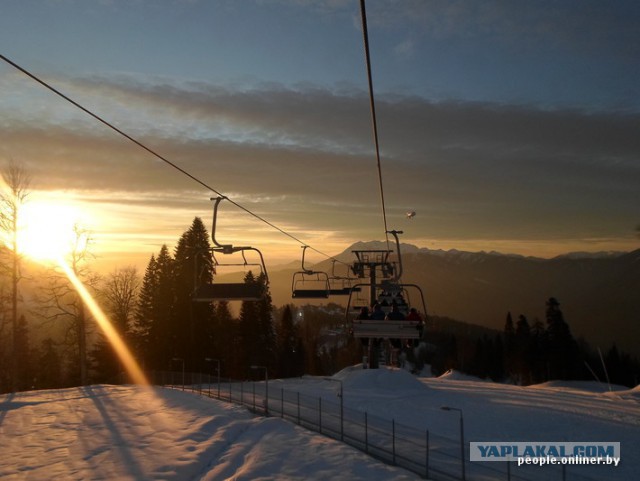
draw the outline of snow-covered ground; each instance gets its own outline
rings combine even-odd
[[[0,395],[0,480],[218,480],[293,479],[398,480],[421,479],[417,474],[386,465],[349,446],[304,429],[278,417],[255,417],[246,408],[175,389],[134,386],[98,386]],[[596,479],[637,480],[640,467],[640,388],[610,390],[594,383],[547,383],[529,388],[493,383],[449,373],[439,378],[415,377],[405,371],[393,369],[365,370],[355,367],[337,373],[331,381],[318,376],[268,381],[272,393],[282,389],[334,401],[340,386],[344,391],[344,407],[419,428],[459,441],[459,412],[441,410],[444,405],[463,410],[466,441],[620,441],[622,461],[618,467],[579,466],[567,471],[569,480],[578,475]],[[549,468],[539,479],[562,479],[560,470]],[[480,472],[467,463],[467,478],[479,480]]]

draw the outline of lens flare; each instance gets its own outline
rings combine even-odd
[[[149,383],[139,365],[126,345],[112,325],[108,318],[80,280],[73,271],[62,258],[58,258],[58,262],[82,299],[87,307],[91,312],[105,335],[117,354],[134,383],[139,384],[148,385]]]

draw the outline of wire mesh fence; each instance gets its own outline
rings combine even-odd
[[[546,466],[518,465],[513,462],[469,462],[468,444],[461,443],[461,439],[453,439],[436,434],[417,426],[410,426],[356,409],[344,405],[340,390],[337,401],[293,390],[276,387],[267,380],[259,381],[241,381],[221,378],[205,374],[182,372],[157,371],[150,374],[152,384],[192,392],[225,401],[245,406],[256,414],[281,418],[354,447],[383,462],[406,469],[426,479],[484,481],[494,480],[521,481],[555,480],[562,481],[594,481],[596,480],[573,471],[566,465]]]

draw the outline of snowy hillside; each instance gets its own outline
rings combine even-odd
[[[358,450],[275,417],[255,417],[246,408],[175,389],[101,385],[79,388],[11,394],[0,397],[0,478],[4,480],[36,479],[117,480],[332,479],[402,480],[421,479],[418,475],[379,462]],[[445,405],[463,410],[466,441],[620,441],[622,460],[619,467],[571,466],[567,479],[587,479],[634,480],[640,460],[640,389],[609,391],[594,383],[550,383],[525,388],[492,383],[448,373],[440,378],[416,378],[402,370],[349,368],[329,379],[313,377],[268,381],[271,392],[286,390],[335,401],[340,386],[344,391],[344,407],[420,428],[451,439],[454,444],[459,440],[459,413],[440,409]],[[536,467],[520,474],[530,479],[562,479],[558,467]],[[477,463],[467,463],[467,479],[490,479]],[[486,463],[504,470],[504,463]]]

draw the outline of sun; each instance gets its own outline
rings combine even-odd
[[[19,252],[37,261],[56,261],[63,258],[73,250],[76,239],[76,227],[81,219],[81,213],[79,209],[70,204],[54,202],[32,201],[21,206],[19,217],[19,225],[17,237],[17,247]]]

